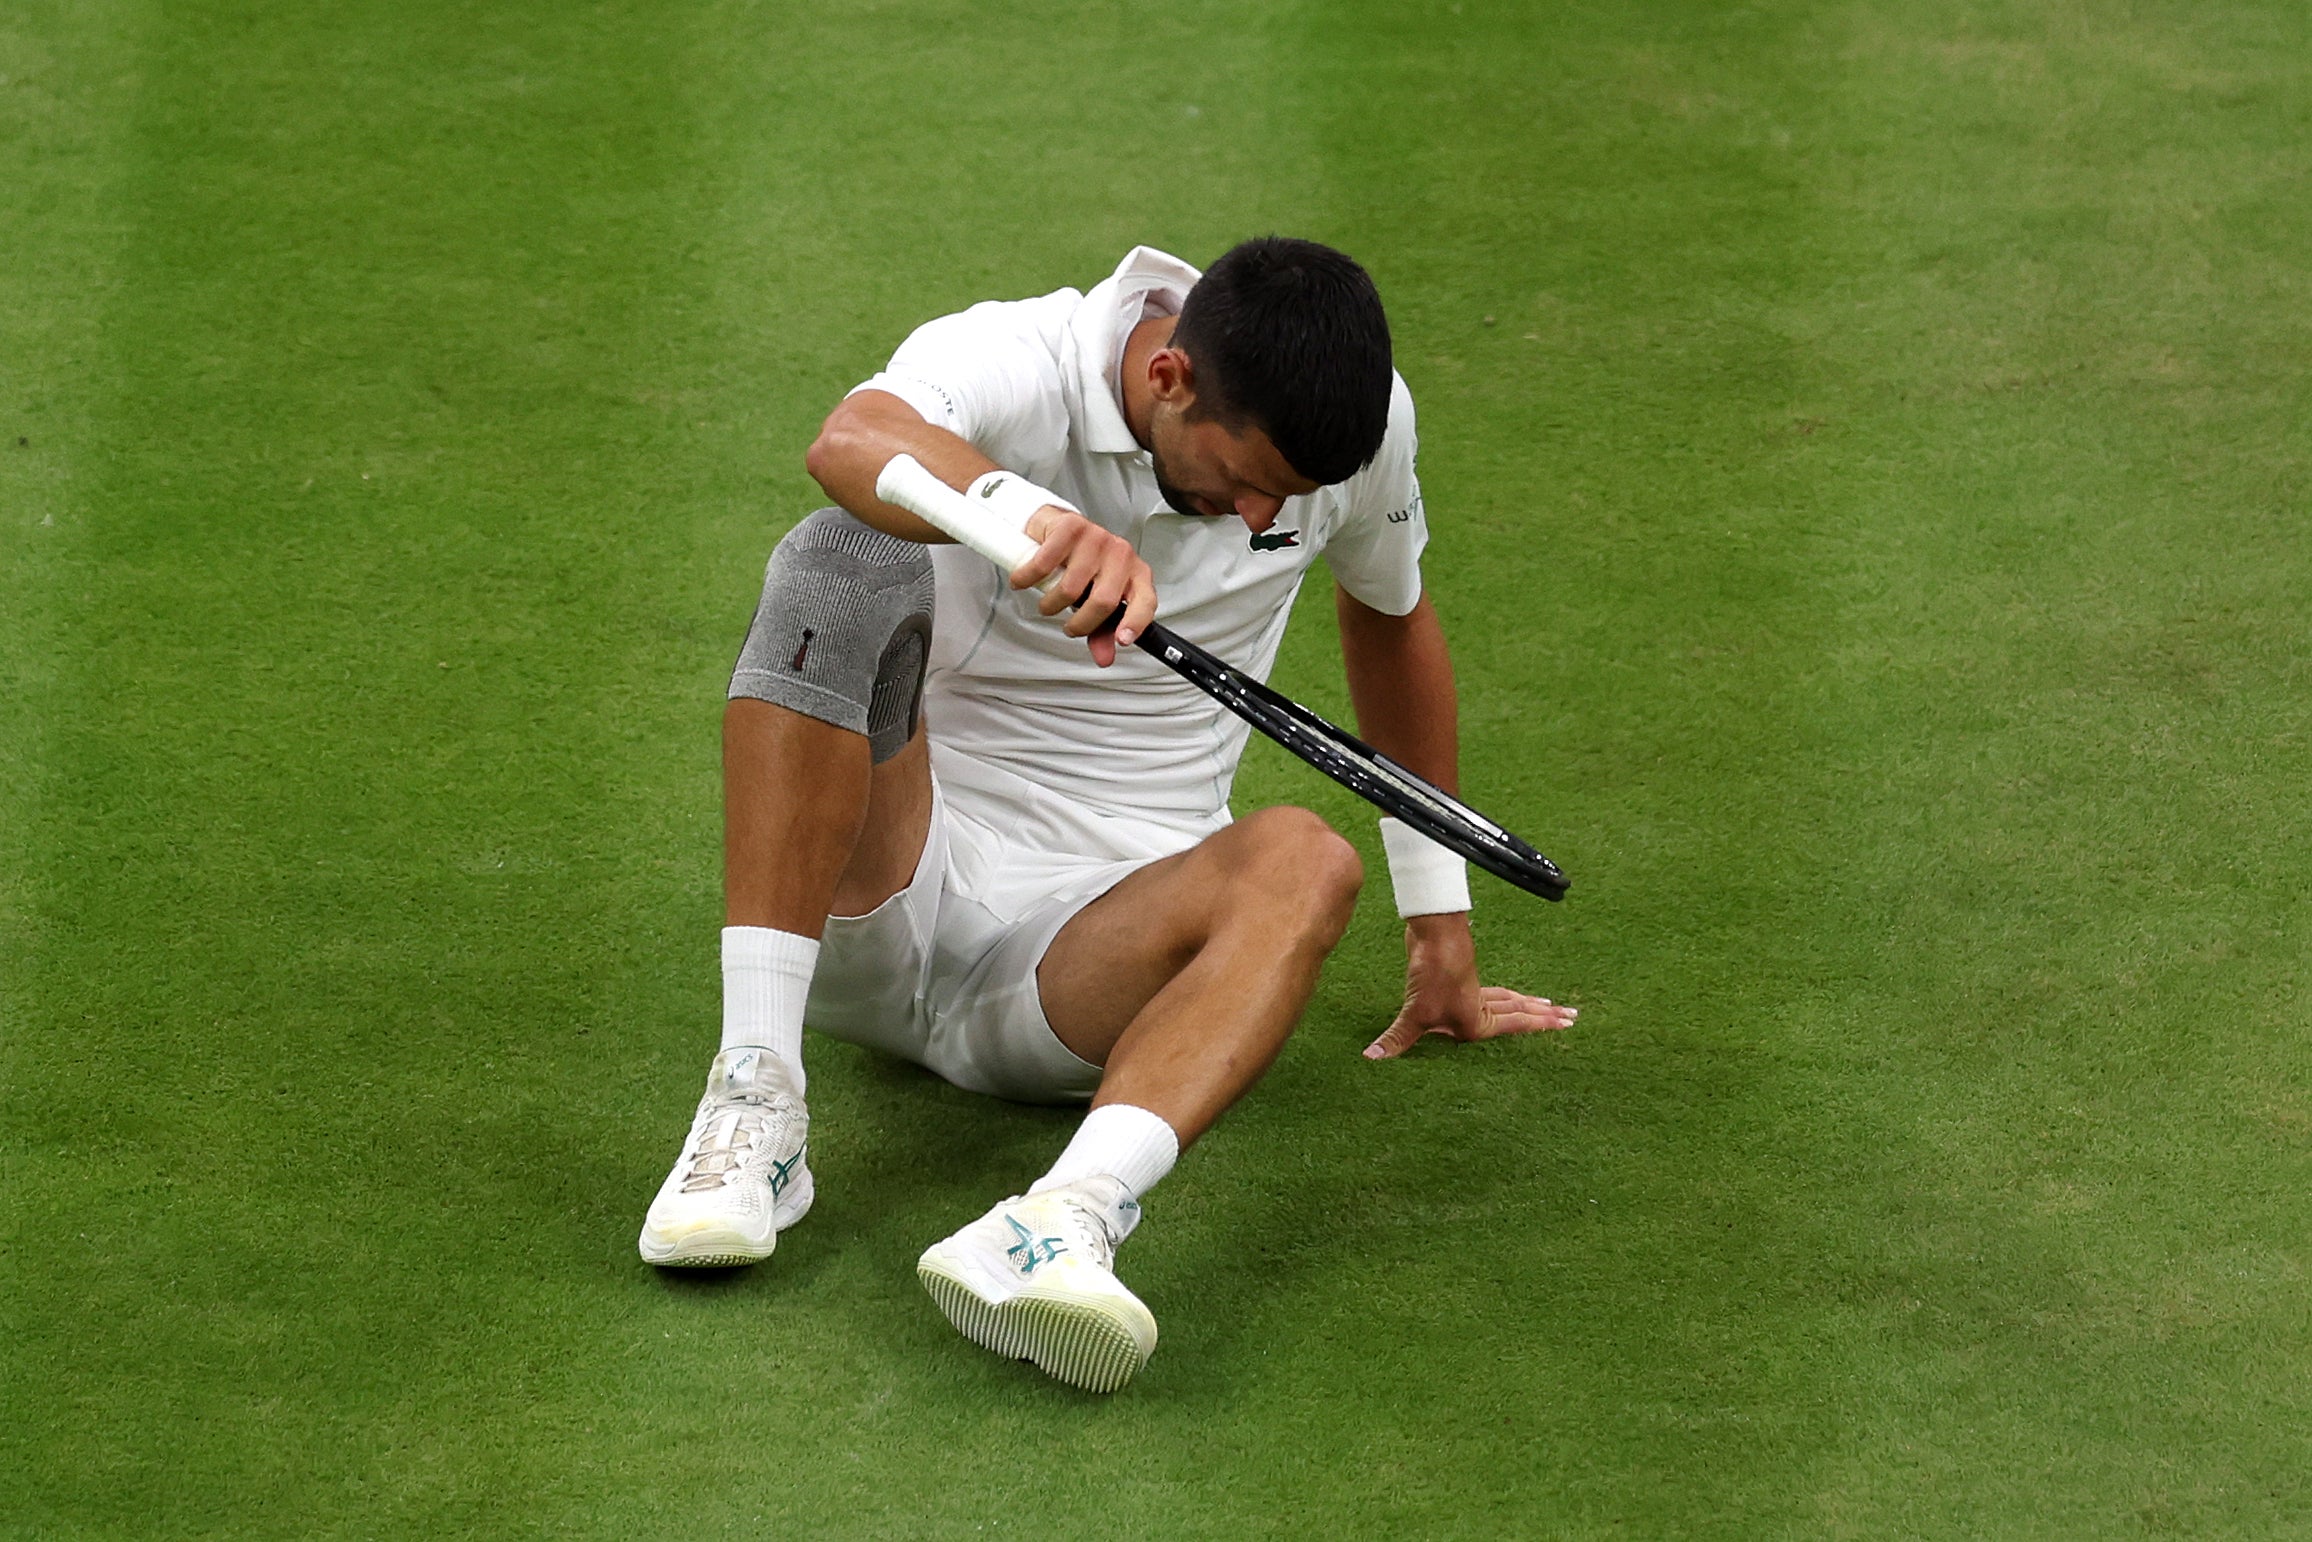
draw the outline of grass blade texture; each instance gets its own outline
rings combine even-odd
[[[2277,3],[1051,5],[19,0],[0,19],[0,758],[0,1535],[12,1537],[723,1536],[2299,1537],[2312,1530],[2312,980],[2311,391],[2312,12]],[[632,1246],[715,1044],[720,694],[771,542],[815,502],[800,456],[822,414],[917,322],[979,300],[1093,283],[1136,241],[1199,260],[1272,229],[1336,242],[1375,272],[1421,412],[1431,583],[1460,665],[1466,794],[1566,865],[1562,908],[1478,880],[1487,973],[1585,1008],[1572,1033],[1364,1062],[1402,984],[1397,925],[1379,881],[1274,1074],[1153,1195],[1121,1270],[1163,1322],[1163,1348],[1124,1394],[1093,1400],[964,1345],[916,1287],[916,1252],[1036,1175],[1071,1126],[812,1037],[816,1209],[763,1269],[703,1280],[652,1274]],[[1331,716],[1348,712],[1321,577],[1289,634],[1277,683]],[[1294,761],[1255,744],[1237,802],[1314,805],[1379,857],[1368,814]]]

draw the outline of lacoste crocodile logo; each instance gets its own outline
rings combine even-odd
[[[1299,530],[1273,530],[1268,532],[1252,533],[1249,538],[1250,548],[1255,551],[1270,551],[1298,547],[1300,534]]]

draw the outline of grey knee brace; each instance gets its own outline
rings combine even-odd
[[[762,597],[730,682],[728,696],[761,699],[869,737],[874,764],[896,755],[915,733],[931,636],[934,584],[932,562],[924,547],[874,530],[839,508],[824,508],[804,519],[777,545],[768,564]]]

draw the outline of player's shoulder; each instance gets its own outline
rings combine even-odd
[[[1176,310],[1200,274],[1179,258],[1150,247],[1133,247],[1111,274],[1087,290],[1067,285],[1042,294],[1016,299],[989,299],[922,324],[914,336],[928,343],[973,344],[992,348],[1034,346],[1057,362],[1079,353],[1095,371],[1105,368],[1118,323],[1119,299],[1126,293],[1169,292]]]
[[[983,300],[968,308],[964,315],[984,313],[1017,324],[1046,327],[1065,323],[1085,299],[1084,292],[1072,287],[1063,287],[1048,293],[1020,298]]]
[[[1031,345],[1057,356],[1069,323],[1084,296],[1071,287],[1045,294],[1018,299],[993,299],[976,302],[960,311],[934,318],[917,328],[915,338],[951,344],[977,343],[983,346]]]
[[[1392,370],[1392,384],[1387,427],[1383,447],[1384,454],[1394,447],[1403,446],[1409,456],[1416,437],[1416,417],[1413,396],[1401,373]]]
[[[1418,445],[1416,416],[1412,395],[1401,375],[1393,374],[1389,412],[1383,441],[1371,460],[1350,478],[1325,490],[1342,512],[1390,514],[1405,504],[1413,488]]]

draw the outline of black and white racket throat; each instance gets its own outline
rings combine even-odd
[[[1518,837],[1332,723],[1155,622],[1138,636],[1136,644],[1289,752],[1411,828],[1507,882],[1550,901],[1560,900],[1571,884],[1555,863]]]

